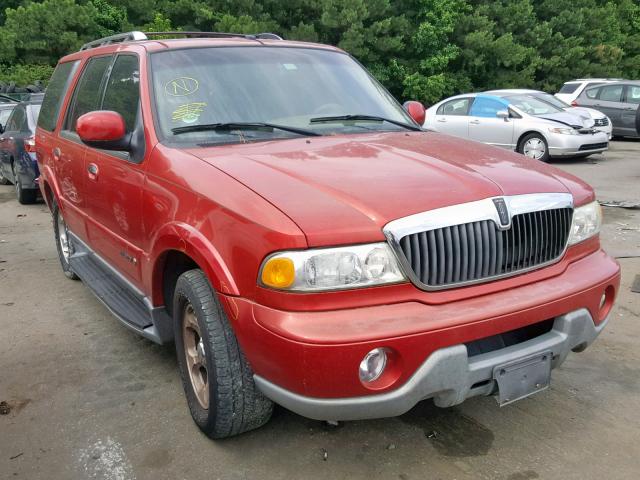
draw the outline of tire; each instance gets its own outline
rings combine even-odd
[[[531,133],[524,136],[519,142],[517,151],[522,154],[530,158],[542,161],[543,162],[548,162],[550,158],[548,145],[545,139],[541,134],[535,133]],[[535,156],[536,153],[540,153],[540,156]],[[528,148],[529,145],[532,148]]]
[[[52,201],[52,209],[53,223],[54,237],[59,258],[63,272],[67,278],[74,280],[78,280],[79,278],[71,269],[69,262],[69,257],[73,251],[73,246],[70,238],[68,234],[68,230],[60,212],[57,202],[54,198]],[[66,247],[63,245],[66,240]],[[61,237],[61,232],[63,233],[63,237]]]
[[[20,204],[32,204],[36,202],[37,198],[37,191],[32,189],[27,189],[25,190],[22,186],[16,170],[15,164],[12,164],[12,168],[14,179],[14,184],[16,192],[16,196]]]
[[[173,301],[174,328],[177,357],[186,398],[193,420],[206,435],[213,439],[227,438],[262,426],[270,419],[274,404],[258,390],[253,379],[253,373],[241,349],[225,314],[208,280],[201,270],[195,269],[183,273],[177,280]]]
[[[0,162],[0,185],[6,185],[10,184],[10,181],[5,177],[4,176],[2,169],[2,165]],[[1,159],[0,161],[1,163]]]

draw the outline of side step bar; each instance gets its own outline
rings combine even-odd
[[[73,248],[73,252],[69,260],[71,269],[108,309],[118,319],[128,328],[156,343],[162,344],[173,341],[173,331],[171,318],[167,313],[164,307],[153,307],[149,299],[125,278],[94,252],[81,240],[69,231]]]

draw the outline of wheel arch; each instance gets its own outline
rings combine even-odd
[[[157,306],[164,305],[170,313],[175,282],[181,274],[193,268],[198,268],[202,270],[215,290],[224,294],[239,295],[238,288],[229,270],[215,247],[199,232],[189,225],[174,225],[165,228],[165,232],[157,237],[152,249],[151,288],[152,303]]]
[[[549,142],[546,136],[539,130],[531,129],[529,129],[520,134],[516,143],[516,151],[519,151],[522,140],[528,135],[531,134],[536,134],[541,136],[545,141],[548,148]]]

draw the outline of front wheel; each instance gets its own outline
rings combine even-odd
[[[173,301],[175,343],[182,381],[189,409],[196,424],[210,438],[218,439],[233,436],[260,427],[271,418],[273,404],[257,388],[253,379],[253,373],[241,349],[225,314],[208,280],[202,271],[197,269],[185,272],[178,278]]]
[[[535,133],[531,133],[522,138],[518,146],[518,152],[521,153],[530,158],[544,162],[548,162],[550,157],[549,153],[548,144],[542,135]]]

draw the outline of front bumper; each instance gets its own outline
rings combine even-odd
[[[599,131],[594,134],[569,135],[563,134],[549,134],[548,138],[549,150],[550,157],[555,157],[583,155],[600,153],[608,149],[609,135],[603,132]]]
[[[593,342],[607,324],[608,318],[596,326],[588,310],[580,309],[555,318],[552,329],[547,333],[522,343],[469,358],[466,346],[461,344],[437,350],[431,354],[410,379],[399,388],[387,393],[357,397],[324,399],[303,396],[280,387],[259,376],[255,376],[256,385],[268,398],[294,412],[306,417],[319,420],[358,420],[398,416],[408,411],[421,400],[432,398],[438,407],[448,407],[458,404],[471,397],[491,394],[496,387],[493,372],[495,367],[534,355],[552,352],[552,369],[561,365],[571,350],[581,351]]]
[[[279,402],[279,395],[294,399],[312,399],[323,404],[338,400],[394,395],[394,391],[404,392],[405,386],[437,351],[464,350],[464,344],[564,316],[571,312],[586,309],[597,328],[605,321],[619,287],[620,277],[619,264],[601,250],[585,253],[595,246],[587,241],[584,246],[572,247],[559,263],[524,275],[477,286],[466,287],[463,296],[458,289],[440,292],[423,292],[408,284],[368,289],[356,292],[360,306],[345,303],[339,304],[349,292],[312,295],[312,304],[297,311],[271,307],[242,298],[218,294],[259,385]],[[365,385],[358,378],[358,366],[368,351],[382,347],[393,353],[393,360],[375,385]],[[606,291],[611,301],[603,308],[599,302]],[[466,377],[467,369],[460,369],[463,381]],[[307,295],[294,297],[304,303]],[[347,418],[333,414],[328,419]],[[574,348],[570,341],[564,352]]]

